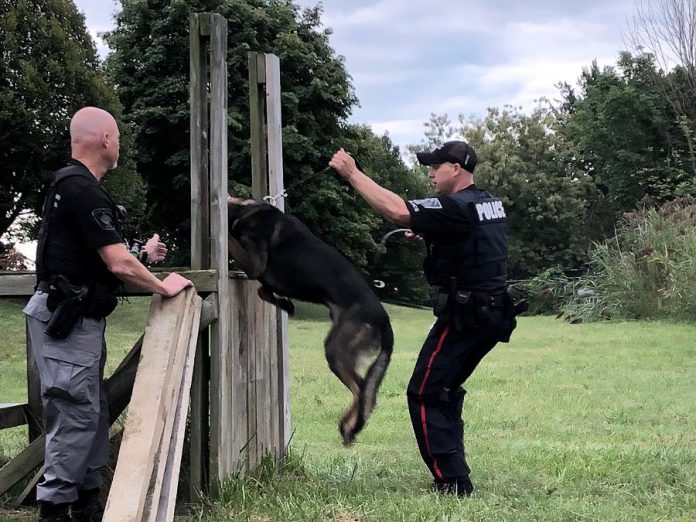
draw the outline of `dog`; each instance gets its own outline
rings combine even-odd
[[[388,314],[370,287],[349,261],[334,249],[319,239],[299,220],[266,203],[228,196],[229,253],[248,277],[261,283],[258,293],[260,298],[292,314],[294,310],[292,299],[322,304],[328,307],[332,326],[325,340],[325,355],[330,369],[353,394],[353,402],[339,421],[339,429],[345,445],[351,444],[362,429],[375,406],[377,392],[390,362],[393,346],[393,332]],[[373,358],[363,376],[360,368]]]

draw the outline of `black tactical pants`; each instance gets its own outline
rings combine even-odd
[[[467,380],[483,357],[493,348],[498,341],[500,334],[493,325],[489,324],[457,330],[451,322],[438,319],[431,329],[423,345],[407,390],[408,405],[412,424],[421,455],[437,482],[452,482],[469,474],[470,469],[466,461],[463,443],[463,422],[461,418],[465,390],[460,386]]]

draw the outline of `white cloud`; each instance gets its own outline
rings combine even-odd
[[[431,0],[427,3],[420,0],[321,0],[324,7],[323,23],[334,30],[329,42],[338,55],[343,55],[361,105],[354,110],[353,121],[371,124],[376,133],[387,131],[394,142],[403,145],[420,141],[424,124],[432,113],[484,115],[487,107],[509,104],[531,108],[540,96],[557,97],[556,83],[563,80],[574,85],[582,70],[596,59],[601,66],[614,64],[619,51],[625,47],[621,33],[634,9],[634,0],[586,0],[579,2],[568,0],[467,0]],[[112,13],[117,9],[104,9],[103,0],[75,0],[77,7],[84,11],[91,35],[113,26]],[[302,7],[316,6],[320,0],[295,0]],[[107,47],[96,38],[102,57]]]

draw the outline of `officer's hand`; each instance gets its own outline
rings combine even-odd
[[[172,297],[176,295],[186,288],[193,285],[192,281],[191,281],[176,273],[171,273],[162,281],[164,289],[160,293],[166,297]]]
[[[329,166],[335,170],[342,178],[349,178],[353,172],[358,171],[354,158],[342,148],[336,152],[330,161]]]
[[[406,239],[415,241],[424,239],[420,235],[415,233],[410,230],[408,230],[403,234]]]
[[[147,262],[162,262],[166,258],[167,250],[166,244],[160,240],[160,236],[158,234],[154,234],[146,243],[144,247],[147,253]]]

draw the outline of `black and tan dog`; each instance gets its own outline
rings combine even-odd
[[[351,443],[364,426],[375,405],[377,391],[389,364],[393,346],[393,333],[388,315],[372,290],[359,273],[342,255],[313,235],[307,227],[295,218],[266,203],[228,197],[229,253],[251,279],[257,279],[262,285],[258,292],[260,297],[292,314],[295,310],[290,298],[327,305],[333,325],[325,341],[325,353],[330,369],[353,394],[354,400],[340,421],[339,428],[345,444]],[[369,360],[373,360],[362,376],[361,368]]]

